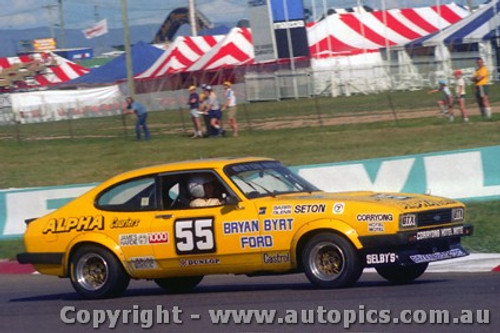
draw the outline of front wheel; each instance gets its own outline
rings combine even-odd
[[[362,272],[363,268],[357,251],[353,245],[346,239],[336,234],[318,234],[309,240],[303,250],[302,263],[305,273],[309,280],[316,286],[322,288],[338,288],[350,286],[358,280]]]
[[[78,248],[71,257],[70,268],[70,276],[72,285],[77,292],[84,297],[90,299],[97,299],[121,296],[128,286],[130,278],[120,262],[112,253],[105,249],[98,246],[91,245]]]
[[[160,287],[164,289],[169,293],[184,293],[189,291],[196,287],[200,283],[204,276],[188,276],[186,277],[180,277],[164,278],[154,279],[155,283]]]
[[[408,266],[396,265],[392,265],[376,267],[378,274],[389,281],[393,283],[400,284],[408,283],[414,280],[422,275],[428,267],[428,263],[418,263],[420,264],[406,265]]]

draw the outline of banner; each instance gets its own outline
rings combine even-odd
[[[108,33],[107,19],[104,19],[98,22],[90,28],[83,30],[82,31],[85,37],[85,38],[90,39],[101,36],[107,33]]]
[[[106,104],[114,104],[124,99],[118,85],[113,86],[74,90],[54,90],[38,91],[15,93],[10,94],[10,99],[15,120],[20,123],[28,123],[48,121],[57,121],[70,118],[74,119],[83,117],[85,115],[81,111],[89,107],[94,107]]]

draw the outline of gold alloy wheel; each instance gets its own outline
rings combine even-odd
[[[325,281],[332,281],[338,278],[345,268],[345,256],[343,250],[338,245],[327,242],[321,242],[314,246],[309,257],[309,264],[312,273],[319,279]]]
[[[88,290],[97,290],[101,288],[107,282],[109,275],[109,269],[108,264],[104,258],[98,254],[94,253],[89,253],[82,256],[78,261],[75,271],[76,279],[78,284],[82,287]]]

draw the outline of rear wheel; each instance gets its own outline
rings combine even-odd
[[[350,286],[358,280],[362,272],[362,266],[356,249],[347,239],[335,234],[318,234],[309,240],[304,248],[302,258],[302,262],[305,273],[309,280],[316,286],[322,288],[337,288]]]
[[[420,264],[406,265],[408,266],[396,265],[392,265],[376,267],[378,274],[389,281],[394,283],[401,284],[408,283],[416,279],[422,275],[428,267],[428,263],[418,263]]]
[[[105,249],[98,246],[91,245],[78,248],[72,256],[70,264],[70,274],[71,282],[75,290],[85,298],[96,299],[114,297],[122,295],[128,286],[130,278],[117,258],[112,253]]]
[[[182,293],[189,292],[199,284],[203,278],[203,276],[188,276],[186,277],[182,277],[164,278],[156,279],[154,280],[157,285],[165,290],[170,293]]]

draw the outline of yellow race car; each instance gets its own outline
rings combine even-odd
[[[396,283],[410,282],[423,274],[430,262],[469,255],[460,244],[461,236],[472,235],[472,226],[464,224],[464,204],[451,199],[417,194],[362,192],[328,193],[322,192],[275,160],[263,158],[226,158],[183,162],[150,167],[124,173],[103,183],[52,213],[26,222],[27,228],[24,237],[26,252],[17,255],[19,263],[32,263],[40,273],[70,278],[74,289],[86,298],[103,298],[121,295],[127,287],[130,279],[153,279],[161,287],[171,292],[183,292],[194,288],[205,275],[227,273],[252,275],[303,272],[314,285],[321,288],[349,287],[358,280],[364,267],[375,267],[381,276]]]

